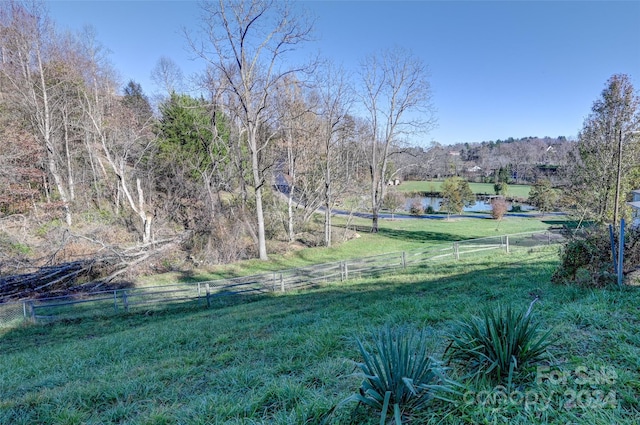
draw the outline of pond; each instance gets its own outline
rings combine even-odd
[[[416,200],[420,200],[425,211],[427,210],[429,206],[436,212],[440,211],[440,208],[443,198],[437,197],[426,197],[422,198],[408,198],[405,204],[405,210],[409,211],[411,206]],[[479,198],[473,206],[466,207],[462,210],[465,212],[491,212],[491,205],[489,201],[485,200],[479,200]],[[520,207],[522,211],[531,211],[536,210],[534,206],[528,204],[517,202],[518,203],[507,202],[508,208],[510,212],[514,204]]]

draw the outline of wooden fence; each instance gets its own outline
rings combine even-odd
[[[189,284],[180,284],[112,290],[22,301],[18,303],[0,304],[0,327],[11,326],[27,321],[36,322],[69,319],[76,319],[100,315],[118,314],[124,312],[146,311],[184,303],[210,307],[215,299],[230,296],[256,295],[307,289],[325,283],[380,275],[429,262],[455,260],[473,255],[482,255],[487,252],[501,250],[507,253],[516,248],[527,248],[558,243],[565,239],[557,232],[544,231],[507,235],[445,243],[422,250],[397,252],[366,257],[240,277],[214,280]]]

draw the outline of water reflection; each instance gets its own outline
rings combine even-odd
[[[413,198],[407,199],[404,210],[409,211],[413,203],[417,201],[422,203],[422,208],[426,211],[431,207],[432,211],[436,212],[440,211],[441,205],[443,198],[437,197],[425,197],[421,198]],[[489,212],[492,210],[490,201],[482,200],[476,200],[475,205],[463,208],[463,212]],[[536,208],[528,204],[516,202],[507,202],[508,208],[508,212],[512,210],[513,206],[519,206],[521,211],[532,211]]]

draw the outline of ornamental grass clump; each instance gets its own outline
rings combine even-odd
[[[459,322],[454,328],[450,336],[451,342],[445,353],[446,357],[465,371],[473,378],[480,378],[485,377],[491,381],[501,383],[505,383],[510,387],[516,374],[526,373],[529,367],[544,359],[550,342],[549,338],[551,331],[544,333],[540,331],[540,323],[533,320],[530,314],[533,302],[527,312],[514,310],[511,306],[504,307],[500,306],[495,310],[485,310],[481,317],[475,317]]]
[[[380,411],[380,424],[385,424],[388,415],[392,415],[395,425],[401,425],[403,419],[422,408],[435,399],[450,401],[443,394],[455,392],[456,383],[446,377],[446,367],[439,361],[433,358],[429,345],[429,335],[423,331],[410,330],[405,327],[394,328],[386,326],[378,333],[373,335],[373,340],[370,345],[357,340],[358,347],[363,359],[363,363],[357,363],[363,381],[358,393],[353,395],[343,402],[354,401]]]

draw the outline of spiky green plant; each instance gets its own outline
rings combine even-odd
[[[455,393],[456,382],[446,377],[446,367],[439,361],[433,358],[429,343],[429,335],[424,331],[419,331],[404,327],[394,328],[388,325],[373,335],[373,343],[367,344],[358,339],[357,343],[364,362],[356,364],[362,372],[357,375],[362,377],[363,381],[358,393],[346,399],[345,402],[356,401],[380,411],[380,424],[384,424],[390,412],[396,425],[402,424],[402,417],[423,407],[435,398],[446,400],[442,393]]]
[[[501,383],[506,383],[510,386],[516,373],[526,370],[531,365],[543,359],[550,344],[549,338],[551,331],[544,333],[540,331],[540,323],[532,319],[529,311],[516,311],[510,306],[504,307],[500,306],[494,310],[485,310],[481,317],[473,317],[457,323],[450,335],[451,342],[445,353],[447,358],[469,372],[474,377],[486,377]]]

